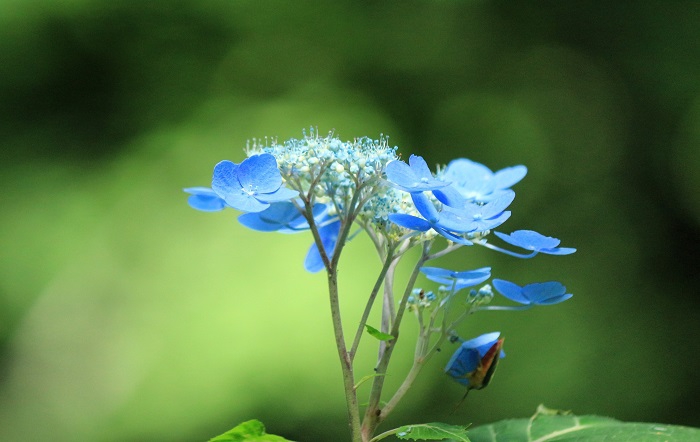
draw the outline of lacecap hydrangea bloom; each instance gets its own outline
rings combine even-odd
[[[522,310],[536,306],[560,303],[572,297],[559,282],[533,282],[522,286],[500,279],[487,283],[492,274],[491,266],[470,270],[453,270],[423,265],[426,261],[439,258],[465,246],[481,246],[519,258],[531,258],[537,255],[569,255],[577,250],[560,246],[560,240],[531,230],[518,230],[508,234],[494,231],[508,221],[512,214],[509,208],[517,195],[513,188],[528,174],[525,165],[515,165],[494,172],[486,166],[464,158],[456,159],[433,172],[422,157],[411,154],[406,164],[386,137],[373,138],[363,137],[344,142],[332,133],[324,137],[311,129],[308,134],[279,143],[274,139],[257,139],[248,143],[245,150],[248,157],[239,164],[226,160],[215,165],[210,186],[185,188],[190,206],[200,211],[211,212],[231,208],[244,212],[237,218],[242,225],[257,231],[286,233],[310,232],[314,240],[303,261],[305,269],[313,273],[326,269],[332,299],[337,295],[336,276],[338,260],[345,245],[360,232],[366,232],[376,249],[383,267],[360,326],[377,331],[366,324],[368,313],[380,287],[385,285],[381,333],[382,339],[394,339],[404,311],[412,311],[416,316],[422,329],[420,350],[416,354],[423,361],[438,349],[429,345],[431,333],[439,333],[438,344],[444,340],[457,341],[456,326],[470,314],[484,310]],[[469,389],[481,389],[489,383],[502,352],[503,340],[497,332],[462,342],[444,371]],[[402,298],[395,300],[392,288],[396,264],[412,247],[420,247],[422,254]],[[440,285],[434,291],[413,288],[420,272],[429,280]],[[520,306],[487,306],[494,298],[492,289]],[[395,405],[392,398],[376,417],[368,415],[373,426]],[[387,367],[381,363],[394,346],[380,352],[377,374]],[[512,250],[491,243],[492,234],[506,245],[525,251]],[[371,398],[368,407],[379,407],[379,396]],[[360,334],[347,354],[353,357]],[[381,374],[374,382],[382,386]]]

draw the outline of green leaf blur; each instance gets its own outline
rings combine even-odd
[[[465,426],[450,425],[437,422],[431,423],[406,425],[391,431],[398,439],[405,440],[443,440],[448,439],[463,442],[469,442],[470,440],[467,436],[467,430]],[[374,439],[379,440],[379,438]]]
[[[389,341],[394,339],[394,336],[390,335],[391,334],[384,333],[375,328],[371,326],[366,324],[365,326],[368,333],[369,334],[375,338],[382,341]]]
[[[284,442],[289,440],[282,437],[268,434],[265,431],[264,425],[258,420],[251,420],[242,423],[230,430],[209,440],[209,442]]]
[[[607,440],[624,440],[644,442],[690,442],[700,440],[700,429],[672,425],[648,423],[635,423],[621,422],[611,418],[597,416],[549,415],[539,415],[532,419],[516,419],[506,420],[489,425],[480,426],[469,431],[469,437],[472,442],[532,442],[536,441],[559,442],[571,441],[588,442]]]
[[[652,2],[468,1],[394,2],[223,0],[29,2],[0,0],[0,385],[0,441],[203,441],[236,423],[258,418],[275,434],[306,442],[348,439],[340,372],[331,328],[325,278],[302,270],[310,236],[255,233],[238,225],[232,211],[205,215],[188,208],[182,187],[210,184],[212,166],[223,159],[241,162],[247,140],[256,137],[296,138],[311,125],[344,139],[385,134],[406,153],[421,154],[431,166],[464,156],[495,169],[525,163],[530,173],[519,185],[506,232],[527,227],[563,239],[579,252],[567,258],[539,256],[524,266],[517,260],[479,249],[452,254],[435,265],[463,270],[489,265],[497,276],[522,283],[560,277],[575,298],[553,309],[474,315],[463,335],[498,329],[508,340],[508,355],[488,389],[473,392],[453,416],[449,414],[465,391],[442,372],[454,346],[446,343],[380,432],[411,422],[487,423],[528,414],[539,403],[628,421],[700,426],[699,315],[696,256],[700,243],[700,6],[696,1]],[[359,236],[346,247],[340,267],[341,304],[346,324],[356,324],[379,268],[370,242]],[[396,388],[413,359],[416,324],[407,317],[385,383]],[[377,340],[364,338],[356,362],[358,379],[373,375]],[[360,399],[366,397],[370,382],[359,386]]]

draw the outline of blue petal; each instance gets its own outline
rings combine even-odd
[[[319,229],[319,233],[324,250],[328,258],[330,259],[335,248],[340,228],[340,221],[336,221],[320,228]],[[314,243],[309,250],[305,259],[304,265],[306,270],[313,273],[323,270],[325,266],[316,243]]]
[[[505,189],[509,188],[514,185],[520,181],[526,176],[527,172],[527,168],[522,165],[518,165],[498,170],[494,175],[494,185],[495,189]]]
[[[184,191],[190,194],[188,198],[188,204],[193,208],[202,211],[209,212],[220,211],[224,209],[225,205],[224,201],[211,189],[204,187],[195,187],[193,188],[185,188]]]
[[[282,179],[274,156],[270,154],[261,154],[259,155],[254,155],[246,159],[241,163],[237,172],[238,179],[242,187],[257,194],[264,193],[271,193],[279,189],[282,183]]]
[[[421,267],[420,272],[424,274],[429,279],[438,282],[443,283],[443,279],[451,279],[455,273],[454,271],[442,268],[436,267]]]
[[[237,176],[237,172],[239,165],[227,160],[223,160],[214,167],[212,182],[212,188],[221,198],[226,199],[227,194],[236,193],[240,193],[242,188]]]
[[[439,189],[432,190],[434,195],[440,202],[446,205],[453,207],[463,207],[467,203],[467,199],[453,186],[452,185]]]
[[[417,178],[421,179],[425,179],[432,180],[434,179],[428,165],[422,157],[417,155],[412,154],[409,159],[409,165],[412,170]]]
[[[437,222],[439,218],[439,215],[434,205],[430,200],[425,194],[421,192],[422,193],[412,193],[411,195],[414,205],[419,213],[429,222],[432,224]]]
[[[552,305],[560,303],[565,301],[573,297],[573,294],[565,294],[560,296],[547,299],[542,301],[537,304],[541,305]]]
[[[309,224],[303,215],[297,211],[298,216],[289,222],[286,228],[280,230],[280,233],[297,233],[297,232],[309,229]],[[325,216],[329,208],[326,204],[316,203],[312,209],[312,215],[316,223],[320,226],[325,225],[325,221],[330,221],[330,219],[326,219]]]
[[[560,241],[559,239],[542,235],[537,232],[530,230],[517,230],[508,235],[498,232],[493,232],[502,240],[512,245],[528,250],[553,249],[559,245]]]
[[[413,155],[409,158],[410,166],[399,160],[392,161],[386,166],[385,170],[388,180],[400,189],[409,192],[422,192],[448,186],[449,182],[444,182],[433,177],[427,165],[422,157]]]
[[[270,203],[285,201],[289,200],[298,196],[299,192],[285,187],[281,187],[274,192],[266,193],[260,193],[256,194],[256,199],[263,202]]]
[[[443,178],[447,181],[451,181],[456,189],[468,200],[481,199],[485,196],[493,192],[494,188],[493,172],[490,169],[483,165],[464,158],[460,158],[450,162],[445,170]]]
[[[578,250],[575,248],[557,247],[559,248],[547,249],[540,249],[539,252],[541,253],[553,255],[567,255],[575,253]]]
[[[541,304],[548,303],[548,301],[565,296],[566,292],[566,288],[561,283],[553,281],[548,282],[529,284],[522,288],[522,294],[534,304]],[[561,299],[561,301],[551,302],[552,303],[563,302],[566,299]]]
[[[482,231],[491,230],[503,224],[509,219],[511,215],[511,211],[505,211],[495,218],[489,219],[485,219],[474,222],[473,227],[475,231]]]
[[[515,197],[515,192],[511,191],[506,191],[495,199],[489,202],[482,206],[480,213],[483,218],[493,218],[497,216],[503,212],[513,201]]]
[[[472,226],[473,218],[470,213],[463,210],[452,208],[448,206],[444,206],[442,211],[439,215],[439,221],[436,223],[439,227],[452,232],[461,233],[468,233],[474,231],[475,227]]]
[[[226,195],[224,199],[227,204],[235,209],[247,212],[259,212],[268,208],[270,204],[261,202],[249,194],[245,193],[242,190],[237,193],[230,193]]]
[[[468,341],[462,342],[462,347],[467,348],[472,348],[477,350],[479,354],[481,360],[488,351],[498,340],[500,336],[500,332],[491,332],[479,336]]]
[[[241,214],[238,218],[239,222],[243,225],[251,229],[261,231],[277,231],[286,227],[293,221],[299,218],[303,219],[298,209],[290,202],[283,202],[279,203],[275,203],[261,212]]]
[[[432,225],[432,228],[439,234],[449,240],[456,243],[470,246],[474,244],[472,242],[454,233],[448,231],[436,225]]]
[[[385,168],[387,179],[394,184],[402,188],[407,187],[411,187],[417,181],[415,174],[409,165],[399,160],[395,160],[388,163]]]
[[[431,225],[425,220],[411,215],[405,214],[388,214],[388,219],[392,222],[400,226],[411,230],[415,230],[424,232],[430,229]]]
[[[458,272],[454,272],[454,277],[459,278],[472,278],[479,277],[485,275],[490,275],[491,267],[483,267],[478,269],[466,271]]]
[[[492,282],[493,287],[502,295],[507,298],[511,300],[528,306],[531,302],[522,292],[522,288],[516,284],[505,280],[498,279],[494,279]]]
[[[475,276],[467,278],[463,278],[461,277],[456,279],[455,292],[466,288],[475,286],[489,279],[491,275],[487,273],[488,274],[482,274],[478,276]]]
[[[470,271],[456,272],[449,270],[436,267],[422,267],[421,272],[425,274],[428,279],[438,283],[450,286],[454,283],[456,292],[464,288],[473,286],[485,281],[490,277],[490,268],[488,267]]]
[[[457,349],[448,362],[445,368],[445,372],[452,377],[459,383],[466,386],[470,384],[468,377],[469,374],[476,370],[481,359],[478,350],[471,348],[466,348],[462,345]]]

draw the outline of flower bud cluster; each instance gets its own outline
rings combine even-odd
[[[437,299],[437,296],[431,291],[426,291],[420,288],[412,289],[412,294],[408,297],[407,302],[411,310],[419,308],[426,308],[431,306],[431,303]]]
[[[378,139],[363,137],[350,141],[342,141],[331,133],[321,138],[316,131],[311,129],[307,136],[306,131],[301,139],[292,138],[279,145],[274,141],[268,145],[268,140],[255,140],[248,145],[247,152],[249,156],[265,153],[273,155],[277,161],[279,169],[288,186],[304,194],[310,190],[314,192],[317,202],[342,204],[359,188],[372,183],[378,183],[387,163],[397,159],[396,148],[388,145],[388,137],[382,136]],[[378,196],[383,196],[379,185],[374,191],[379,190]]]

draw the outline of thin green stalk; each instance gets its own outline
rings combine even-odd
[[[330,303],[335,339],[342,370],[349,424],[352,435],[352,442],[363,442],[362,437],[360,415],[356,392],[354,385],[354,376],[352,366],[352,361],[346,347],[341,319],[338,293],[337,276],[337,272],[335,267],[331,267],[328,272],[328,283]]]
[[[327,272],[330,307],[335,340],[342,371],[348,419],[353,442],[362,442],[361,425],[359,406],[354,385],[354,377],[351,358],[347,350],[345,340],[341,317],[338,289],[337,272],[337,266],[342,248],[351,226],[352,222],[347,220],[341,222],[341,229],[336,247],[333,256],[329,258],[323,246],[317,226],[314,222],[310,200],[304,200],[305,206],[305,215]]]
[[[349,354],[351,361],[354,359],[360,340],[364,333],[364,329],[368,318],[372,308],[373,304],[385,278],[387,272],[391,266],[394,259],[393,250],[390,250],[374,286],[366,305],[362,316]]]
[[[391,356],[399,337],[399,328],[406,306],[408,298],[411,293],[420,270],[427,257],[430,247],[430,243],[424,243],[422,253],[414,268],[407,284],[391,329],[391,335],[395,337],[393,341],[389,341],[376,369],[377,373],[381,375],[374,379],[370,395],[369,401],[362,424],[362,433],[364,440],[369,440],[375,431],[378,424],[386,417],[386,413],[379,406],[381,395],[383,389],[385,376]]]

